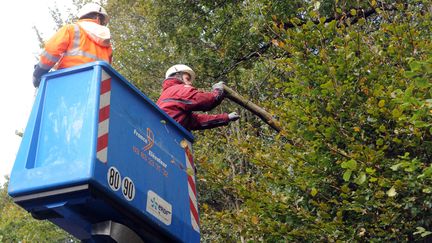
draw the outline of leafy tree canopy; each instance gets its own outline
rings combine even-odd
[[[431,114],[431,3],[427,1],[252,1],[107,1],[110,10],[122,9],[112,17],[112,27],[116,41],[116,66],[146,93],[156,99],[165,70],[172,64],[185,63],[192,66],[198,73],[198,85],[205,88],[217,80],[222,80],[271,112],[282,122],[284,129],[279,136],[247,112],[241,111],[242,118],[240,122],[225,128],[196,133],[195,156],[198,163],[198,184],[200,192],[201,224],[203,239],[211,241],[334,241],[338,240],[377,241],[406,241],[425,237],[431,232],[430,205]],[[239,109],[225,101],[222,110]]]

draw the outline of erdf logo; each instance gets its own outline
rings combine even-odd
[[[171,225],[172,213],[172,205],[166,201],[154,192],[150,190],[147,194],[147,204],[146,211],[155,217],[162,222],[167,225]]]

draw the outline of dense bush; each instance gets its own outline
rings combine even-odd
[[[405,241],[424,239],[430,234],[432,213],[431,209],[432,105],[432,91],[431,19],[430,2],[417,3],[374,6],[376,13],[366,20],[354,8],[349,12],[352,17],[344,19],[319,18],[319,12],[312,10],[307,14],[312,17],[301,20],[294,17],[287,22],[275,20],[273,27],[276,37],[271,41],[284,53],[265,62],[276,67],[266,94],[266,104],[283,123],[285,128],[279,139],[271,140],[262,137],[250,137],[238,139],[231,135],[223,155],[213,158],[229,164],[225,166],[204,163],[203,167],[210,172],[202,177],[208,184],[201,192],[201,199],[207,202],[203,205],[203,224],[210,238],[239,240],[238,235],[250,240],[285,241]],[[215,197],[225,206],[221,208],[211,207]],[[244,174],[241,170],[245,163],[249,166]],[[210,154],[211,150],[205,150],[204,154]],[[241,134],[248,130],[247,124]],[[230,206],[226,201],[234,202]]]

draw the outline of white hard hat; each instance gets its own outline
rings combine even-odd
[[[101,14],[106,18],[104,19],[108,19],[108,15],[105,9],[98,4],[96,3],[89,3],[87,4],[86,4],[78,11],[77,16],[79,18],[91,13],[97,13]]]
[[[191,81],[193,81],[195,78],[195,73],[189,66],[182,64],[178,64],[169,68],[166,73],[165,78],[167,78],[173,74],[176,73],[180,72],[184,72],[188,73],[191,77]]]

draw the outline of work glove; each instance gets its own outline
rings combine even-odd
[[[212,89],[215,90],[221,90],[223,92],[224,89],[223,88],[224,83],[225,82],[221,81],[217,83],[212,86]]]
[[[230,121],[235,121],[239,119],[240,117],[236,112],[232,112],[228,114],[228,117]]]
[[[34,75],[33,77],[33,85],[35,88],[39,87],[40,82],[40,78],[39,81]]]
[[[213,91],[217,91],[218,93],[217,98],[216,96],[216,100],[220,101],[221,100],[224,98],[224,88],[223,90],[224,81],[223,83],[222,81],[217,83],[212,86]]]
[[[32,81],[35,88],[38,88],[41,80],[41,78],[36,78],[34,75]]]
[[[35,66],[34,64],[33,80],[33,84],[35,88],[39,87],[41,80],[42,75],[43,75],[49,72],[49,69],[44,69],[40,67],[39,66],[37,63]]]

